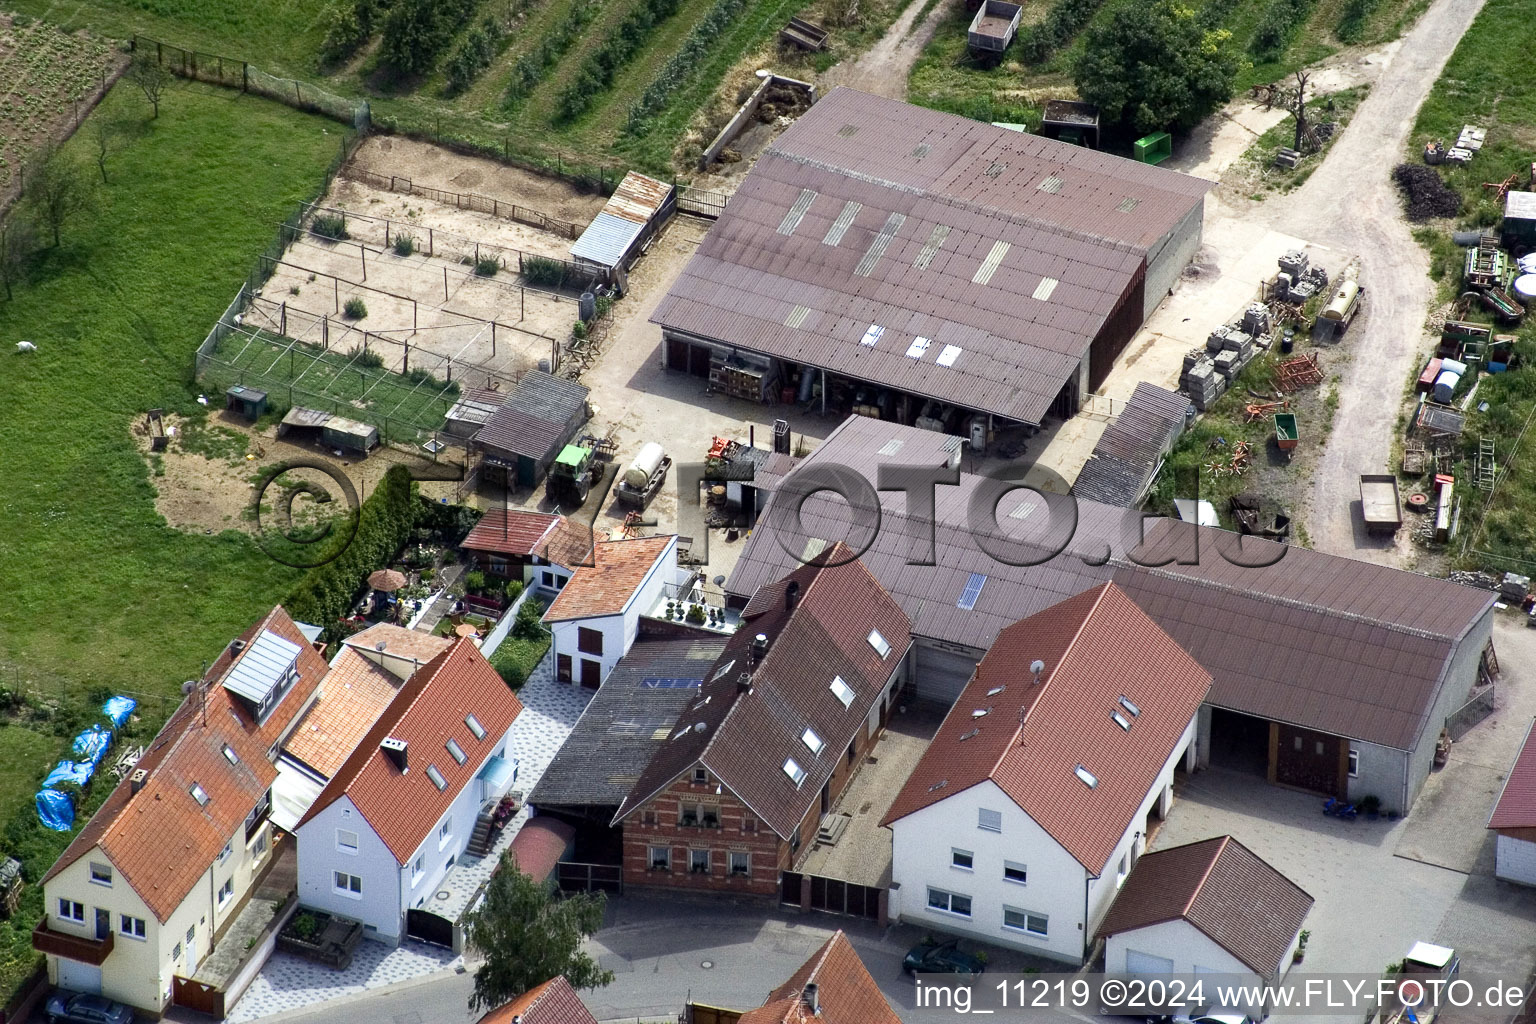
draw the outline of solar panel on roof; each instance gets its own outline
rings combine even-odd
[[[1011,244],[1003,241],[996,241],[973,277],[972,282],[977,284],[984,285],[988,284],[1003,260],[1011,248]]]
[[[702,685],[702,678],[656,677],[644,677],[641,682],[642,688],[667,689],[678,689],[697,688]]]
[[[829,228],[822,240],[823,244],[835,246],[839,244],[851,224],[863,207],[862,203],[850,200],[845,203],[837,218]]]
[[[906,220],[906,215],[892,212],[888,217],[864,256],[854,270],[854,275],[868,277],[879,262],[889,244]]]
[[[962,351],[961,347],[954,345],[946,345],[936,360],[936,364],[941,366],[950,367],[954,366],[955,362]]]
[[[965,588],[957,602],[956,607],[963,610],[973,610],[988,577],[984,574],[978,573],[971,573]]]
[[[801,189],[795,201],[789,208],[777,229],[777,233],[786,236],[791,235],[818,194],[815,190]]]

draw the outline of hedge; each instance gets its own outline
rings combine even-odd
[[[339,556],[309,571],[283,603],[290,616],[298,620],[327,625],[345,617],[369,574],[388,563],[409,540],[418,515],[409,470],[401,464],[390,468],[356,514],[356,534]]]
[[[655,27],[676,13],[681,0],[642,0],[591,54],[583,67],[560,94],[556,113],[558,122],[569,122],[589,110],[599,95],[610,87],[618,70],[625,66],[644,46]]]
[[[1042,21],[1031,30],[1023,41],[1023,60],[1034,65],[1043,62],[1058,49],[1064,46],[1090,22],[1105,0],[1058,0]]]

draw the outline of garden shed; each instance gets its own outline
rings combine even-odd
[[[1512,190],[1506,196],[1502,236],[1503,245],[1515,249],[1527,249],[1536,247],[1536,192]]]
[[[532,370],[525,374],[514,390],[474,436],[472,446],[483,454],[478,471],[489,481],[504,480],[509,486],[532,487],[541,479],[558,452],[571,441],[589,416],[587,401],[589,388],[539,370]]]
[[[379,444],[379,436],[377,428],[371,425],[332,414],[324,411],[295,406],[285,415],[278,428],[278,436],[282,438],[297,430],[310,437],[317,435],[322,444],[341,449],[366,453]]]
[[[608,280],[624,290],[624,274],[675,212],[676,191],[674,186],[631,170],[627,173],[606,204],[570,249],[572,257],[578,264],[602,269]]]
[[[267,411],[268,397],[266,392],[237,384],[226,390],[226,409],[248,419],[256,420]]]

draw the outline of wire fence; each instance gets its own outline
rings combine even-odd
[[[578,238],[582,229],[574,223],[556,218],[522,205],[472,193],[460,193],[415,183],[408,177],[382,174],[359,168],[348,169],[345,176],[369,186],[392,192],[400,192],[424,198],[461,209],[476,211],[502,217],[573,239]]]

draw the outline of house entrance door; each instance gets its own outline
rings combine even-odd
[[[581,662],[581,687],[595,690],[599,688],[601,683],[601,663],[595,660],[583,658]]]
[[[102,908],[96,908],[95,912],[96,932],[96,939],[99,940],[105,939],[111,931],[111,912]]]

